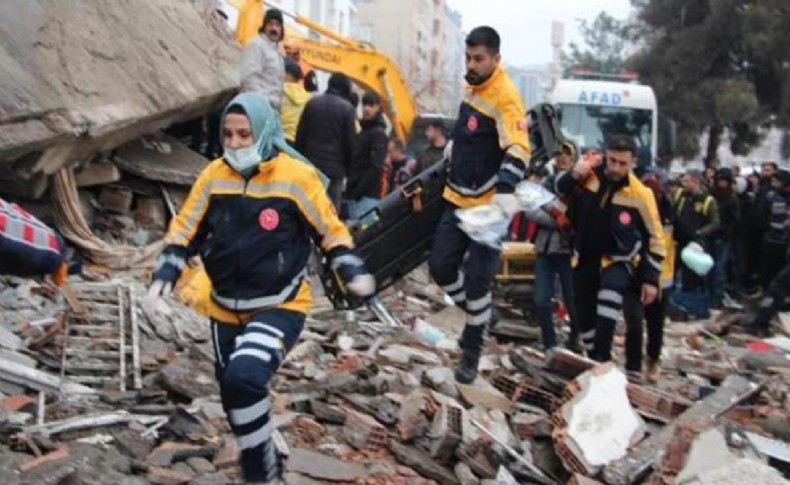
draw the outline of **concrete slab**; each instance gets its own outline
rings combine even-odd
[[[346,461],[339,460],[323,454],[302,448],[293,448],[286,464],[286,469],[290,472],[298,473],[317,480],[321,480],[341,482],[357,481],[368,477],[368,472],[362,465]]]
[[[27,165],[49,174],[72,161],[90,159],[96,152],[108,150],[147,133],[154,133],[175,122],[193,118],[214,108],[218,101],[232,93],[239,83],[239,48],[208,21],[208,9],[204,14],[195,3],[176,0],[141,0],[133,2],[102,0],[75,3],[46,0],[0,1],[0,18],[5,19],[0,28],[0,99],[4,100],[0,110],[0,162],[11,161],[28,154],[34,155]],[[55,147],[70,147],[45,160],[37,160],[35,155]]]
[[[725,438],[719,430],[713,428],[700,433],[693,442],[685,461],[685,465],[677,477],[678,483],[684,483],[698,477],[706,472],[725,467],[734,457],[728,448]]]
[[[173,137],[166,135],[159,135],[155,137],[143,137],[132,141],[118,148],[112,159],[115,165],[125,171],[148,180],[190,186],[196,181],[199,174],[210,163],[207,159],[191,150]]]

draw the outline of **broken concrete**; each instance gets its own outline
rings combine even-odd
[[[153,181],[182,185],[191,187],[202,170],[208,165],[209,161],[199,154],[191,150],[174,138],[166,135],[158,135],[138,138],[118,148],[113,155],[113,163],[125,171],[143,178]]]
[[[600,365],[582,374],[568,386],[572,397],[557,412],[556,418],[562,425],[555,428],[553,435],[555,446],[569,471],[593,476],[605,465],[624,456],[628,448],[644,436],[645,424],[631,406],[626,393],[626,375],[611,363]]]
[[[342,482],[354,481],[364,479],[369,476],[368,471],[362,466],[358,464],[346,462],[327,456],[323,454],[300,448],[292,449],[291,455],[286,463],[286,469],[291,472],[300,473],[309,477],[322,480]]]
[[[658,433],[651,436],[630,450],[626,456],[610,463],[604,468],[604,476],[608,484],[625,484],[632,483],[641,477],[661,458],[660,453],[673,436],[676,427],[681,423],[697,424],[707,422],[711,422],[718,416],[757,391],[760,387],[739,376],[730,376],[723,382],[721,387],[714,393],[697,403],[681,415],[677,420],[665,427]]]
[[[174,0],[144,0],[127,3],[103,0],[86,4],[70,4],[49,0],[21,1],[1,2],[0,18],[9,19],[0,29],[0,62],[4,67],[0,79],[0,97],[6,101],[0,111],[0,161],[19,160],[18,170],[51,174],[72,161],[89,159],[97,152],[110,149],[146,133],[153,133],[177,121],[191,118],[213,109],[214,105],[238,86],[238,49],[209,25],[193,3]]]

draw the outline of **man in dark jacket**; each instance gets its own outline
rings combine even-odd
[[[734,179],[729,168],[722,168],[717,170],[714,179],[714,183],[711,189],[711,194],[717,202],[720,223],[719,228],[712,233],[710,238],[711,246],[711,254],[715,263],[714,267],[709,276],[709,288],[712,308],[720,308],[723,304],[727,282],[727,268],[736,235],[738,221],[740,216],[739,211],[739,205],[734,186]]]
[[[786,249],[790,239],[790,171],[780,170],[771,175],[771,190],[765,195],[765,202],[762,208],[761,220],[764,231],[763,235],[761,274],[760,278],[763,291],[768,291],[772,281],[785,264]]]
[[[351,82],[343,73],[335,73],[330,77],[326,93],[315,97],[308,102],[302,114],[297,130],[295,144],[298,151],[302,154],[330,179],[328,194],[337,210],[340,205],[345,182],[353,156],[356,133],[355,127],[356,121],[355,111],[349,102],[351,90]]]
[[[572,209],[571,218],[575,232],[575,248],[578,258],[574,271],[574,295],[581,339],[589,357],[600,362],[610,361],[616,323],[620,315],[625,292],[636,287],[642,305],[651,305],[658,295],[663,262],[666,253],[663,231],[654,195],[632,172],[636,159],[637,147],[631,136],[619,134],[611,137],[607,142],[604,164],[596,166],[586,161],[578,162],[573,170],[560,176],[556,184],[558,193],[569,198]]]
[[[382,174],[387,154],[387,143],[386,124],[383,118],[381,100],[375,92],[366,92],[362,99],[362,111],[361,130],[356,139],[356,152],[349,173],[347,188],[344,197],[348,204],[348,214],[351,219],[357,219],[377,204],[381,192]]]

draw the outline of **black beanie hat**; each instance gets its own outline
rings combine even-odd
[[[264,29],[268,22],[274,20],[279,21],[280,24],[284,26],[284,19],[282,11],[276,8],[269,8],[265,13],[261,29],[262,30]],[[282,41],[282,35],[280,39]]]
[[[352,89],[350,80],[345,74],[341,73],[333,73],[330,77],[328,83],[328,91],[332,91],[346,99],[349,99],[351,94]]]

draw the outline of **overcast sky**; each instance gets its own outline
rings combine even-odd
[[[616,18],[627,18],[630,11],[629,0],[447,0],[448,5],[463,15],[463,28],[466,32],[479,25],[489,25],[497,29],[502,39],[502,50],[503,60],[506,64],[518,66],[548,63],[552,61],[551,32],[552,21],[557,20],[565,23],[565,48],[572,41],[580,41],[577,19],[583,18],[593,20],[603,9]]]

